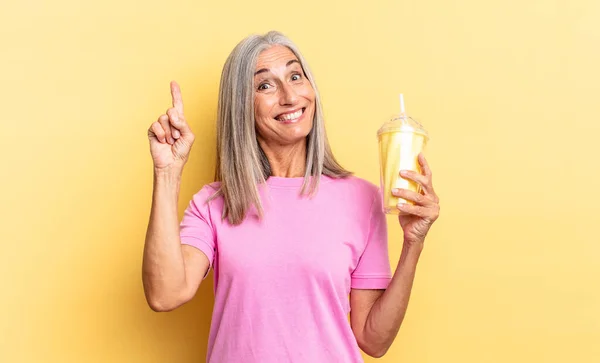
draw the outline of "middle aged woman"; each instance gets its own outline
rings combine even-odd
[[[297,47],[280,32],[249,36],[238,44],[227,59],[222,73],[218,103],[216,181],[201,188],[192,198],[179,225],[177,211],[180,178],[195,137],[185,119],[179,85],[171,83],[173,106],[151,126],[148,133],[154,166],[154,193],[144,252],[143,271],[144,288],[149,305],[156,311],[170,311],[192,299],[212,265],[214,269],[215,299],[207,353],[208,363],[363,362],[359,348],[369,355],[379,357],[386,353],[396,336],[406,311],[417,264],[429,229],[439,214],[439,202],[432,186],[432,173],[423,155],[418,157],[423,173],[403,172],[400,176],[419,182],[423,191],[419,194],[406,190],[393,191],[397,196],[414,201],[416,205],[398,205],[405,214],[398,217],[404,236],[402,252],[393,276],[389,265],[386,222],[378,187],[353,175],[338,164],[329,148],[319,96],[312,73]]]

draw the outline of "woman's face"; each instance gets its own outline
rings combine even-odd
[[[312,128],[315,105],[315,93],[300,64],[294,53],[284,46],[276,45],[262,52],[258,58],[254,80],[254,90],[255,122],[259,140],[270,144],[275,143],[279,145],[289,145],[303,142]]]

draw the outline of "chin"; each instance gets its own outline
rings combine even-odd
[[[285,129],[284,129],[283,133],[287,134],[290,140],[297,142],[303,139],[306,139],[311,131],[313,126],[313,120],[305,120],[305,121],[298,123],[294,125],[286,125]]]
[[[282,145],[283,144],[289,145],[294,144],[301,142],[307,138],[310,132],[310,128],[306,127],[298,127],[293,129],[288,129],[283,131],[278,132]]]

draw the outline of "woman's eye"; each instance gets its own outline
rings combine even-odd
[[[299,74],[296,74],[292,75],[292,80],[295,81],[299,80],[301,79],[301,75]]]
[[[269,87],[271,86],[267,83],[264,83],[258,86],[258,90],[264,90],[268,88]]]

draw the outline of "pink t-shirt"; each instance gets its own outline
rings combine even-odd
[[[242,224],[234,227],[221,218],[223,198],[204,203],[218,188],[218,182],[207,185],[194,195],[184,214],[181,224],[181,242],[195,247],[205,253],[214,269],[214,286],[215,300],[208,344],[207,363],[301,363],[364,362],[348,320],[350,309],[348,297],[351,289],[386,289],[391,279],[391,270],[388,257],[386,221],[377,187],[369,182],[354,176],[338,180],[323,175],[318,192],[312,199],[298,196],[303,178],[270,177],[260,191],[265,214],[261,222],[255,215],[248,215]]]

